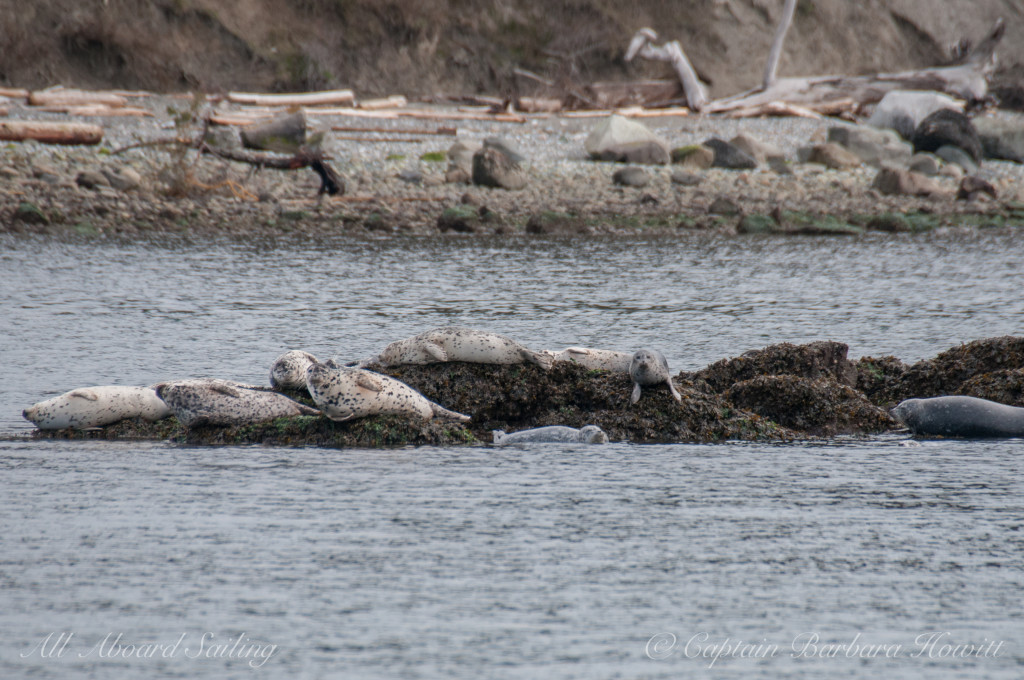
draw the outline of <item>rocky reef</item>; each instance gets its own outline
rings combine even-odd
[[[586,369],[576,363],[558,362],[548,372],[534,365],[489,365],[458,362],[396,367],[382,370],[447,408],[473,416],[467,424],[393,416],[370,417],[340,424],[318,416],[302,416],[237,427],[201,427],[186,429],[173,418],[151,423],[133,418],[98,430],[35,431],[37,438],[148,440],[159,439],[194,445],[260,444],[282,446],[370,447],[477,444],[491,441],[491,429],[512,431],[549,425],[583,426],[597,423],[612,440],[638,443],[715,442],[730,440],[784,440],[877,433],[898,428],[887,409],[905,398],[963,394],[1024,407],[1024,337],[1007,336],[970,342],[909,366],[894,357],[847,359],[848,345],[827,340],[801,345],[782,343],[717,362],[697,372],[678,374],[674,380],[683,398],[675,402],[665,385],[646,389],[639,403],[630,404],[631,382],[627,374]],[[290,396],[311,405],[308,394],[287,392]]]

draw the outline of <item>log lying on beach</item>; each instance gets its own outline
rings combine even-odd
[[[81,123],[74,123],[39,121],[1,121],[0,126],[0,140],[13,141],[20,141],[33,140],[48,144],[71,145],[96,145],[103,139],[103,128],[97,125]]]
[[[250,105],[287,107],[296,106],[350,106],[354,104],[355,98],[353,91],[349,89],[301,93],[277,94],[270,94],[235,92],[228,92],[227,99],[233,103]]]
[[[46,90],[31,92],[28,96],[28,103],[33,106],[76,106],[99,105],[115,108],[125,106],[127,102],[126,98],[118,94],[107,92],[97,92],[63,88],[51,88]]]

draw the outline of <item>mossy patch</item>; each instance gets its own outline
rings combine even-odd
[[[420,161],[426,162],[439,163],[447,161],[447,155],[445,151],[432,151],[423,153],[419,158]]]

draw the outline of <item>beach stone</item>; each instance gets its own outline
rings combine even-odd
[[[525,227],[526,233],[535,234],[591,234],[592,230],[583,219],[566,213],[552,212],[531,213]]]
[[[954,164],[945,164],[940,168],[939,173],[940,176],[952,178],[959,181],[965,174],[964,170],[960,165]]]
[[[621,186],[638,187],[646,186],[650,182],[651,176],[647,171],[641,168],[631,166],[617,170],[612,177],[614,183]]]
[[[785,158],[785,152],[777,145],[762,141],[752,136],[745,133],[741,133],[730,140],[729,143],[755,160],[758,165],[764,165],[769,159],[776,158]]]
[[[516,163],[522,164],[526,162],[526,157],[517,149],[512,146],[508,141],[498,137],[488,137],[483,142],[482,147],[495,149],[499,151]]]
[[[793,171],[789,161],[782,157],[770,157],[768,160],[768,164],[771,170],[777,174],[782,175],[794,175]]]
[[[713,167],[737,170],[747,170],[756,169],[757,165],[756,160],[742,150],[723,140],[716,138],[710,138],[702,144],[710,148],[714,153]]]
[[[423,174],[418,170],[411,168],[405,168],[397,174],[397,178],[402,181],[412,184],[420,184],[424,178]]]
[[[726,196],[718,196],[712,203],[708,209],[708,213],[717,215],[730,216],[738,215],[742,212],[740,207],[733,199]]]
[[[975,200],[983,194],[987,194],[994,199],[998,197],[996,188],[989,182],[980,177],[968,175],[962,178],[956,197],[959,200]]]
[[[686,168],[701,170],[710,168],[714,162],[715,155],[712,149],[704,145],[691,145],[674,149],[671,151],[671,162]]]
[[[913,153],[912,145],[903,140],[894,130],[862,126],[843,125],[831,127],[828,131],[827,141],[838,144],[855,154],[865,163],[877,167],[886,164],[902,165],[906,163]]]
[[[479,209],[465,205],[460,205],[445,209],[438,218],[437,223],[438,230],[443,233],[450,231],[461,233],[473,233],[479,230],[481,226],[481,214],[486,208]]]
[[[774,233],[780,231],[779,225],[772,217],[762,214],[751,214],[743,216],[737,227],[737,233],[744,234],[751,234]]]
[[[111,186],[106,177],[100,172],[92,170],[86,170],[78,173],[75,180],[77,185],[84,188],[96,190],[104,186]]]
[[[445,181],[449,183],[470,183],[472,178],[473,155],[482,148],[482,144],[477,142],[460,140],[451,145],[447,151],[448,166],[445,175]]]
[[[41,209],[33,203],[25,201],[20,203],[15,210],[13,217],[16,221],[28,224],[49,224],[49,219]]]
[[[979,169],[979,165],[963,150],[959,146],[945,145],[935,150],[935,155],[947,163],[958,165],[963,168],[966,174],[971,174],[976,173]]]
[[[907,140],[911,139],[916,129],[923,120],[936,111],[943,109],[961,110],[962,106],[958,101],[947,95],[929,91],[894,90],[886,93],[876,106],[875,110],[867,121],[868,125],[878,128],[888,128],[896,131]]]
[[[31,172],[33,177],[52,185],[60,184],[61,180],[61,172],[52,166],[44,163],[37,163],[32,166]]]
[[[666,142],[641,123],[613,114],[599,123],[585,140],[585,149],[591,158],[597,160],[644,164],[667,164],[670,159],[669,148]]]
[[[908,164],[908,169],[929,177],[938,175],[940,170],[940,163],[938,157],[930,153],[918,153],[913,156]]]
[[[143,181],[141,175],[136,171],[129,167],[122,167],[115,170],[103,169],[102,173],[112,187],[120,191],[125,192],[135,190],[141,187]]]
[[[473,155],[472,180],[474,184],[510,190],[519,190],[527,185],[527,174],[520,164],[505,154],[501,149],[489,146],[485,146]]]
[[[677,169],[673,171],[670,178],[672,183],[682,186],[696,186],[702,183],[704,179],[701,175],[696,174]]]
[[[807,162],[820,164],[832,169],[839,170],[857,167],[862,164],[861,158],[857,155],[836,143],[826,143],[817,145],[812,148]]]
[[[939,148],[949,145],[959,147],[969,154],[976,164],[982,160],[981,141],[969,118],[962,113],[948,109],[942,109],[930,115],[919,124],[913,135],[912,140],[915,152],[923,151],[936,152]]]
[[[883,194],[892,195],[906,195],[923,196],[939,193],[940,189],[934,180],[919,173],[903,169],[886,167],[881,169],[876,176],[872,186]]]
[[[1019,163],[1024,163],[1024,118],[1018,116],[1012,119],[976,118],[973,122],[981,143],[985,158],[1013,161]]]

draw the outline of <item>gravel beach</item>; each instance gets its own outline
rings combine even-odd
[[[115,153],[124,147],[177,134],[171,110],[188,111],[190,98],[147,95],[131,102],[152,111],[153,117],[75,118],[102,125],[105,137],[99,146],[58,146],[29,142],[5,142],[0,180],[3,231],[125,236],[172,233],[256,235],[289,232],[316,234],[369,232],[426,235],[448,230],[469,233],[555,232],[618,233],[711,229],[734,233],[748,216],[788,215],[811,224],[840,220],[839,234],[866,227],[892,229],[880,215],[909,214],[927,217],[930,226],[958,228],[1024,222],[1024,165],[986,159],[977,174],[995,186],[998,196],[957,200],[958,177],[936,175],[939,192],[928,196],[884,195],[871,186],[879,170],[867,165],[841,171],[797,160],[800,147],[826,142],[829,128],[851,124],[833,119],[777,118],[730,119],[689,115],[640,119],[673,148],[698,144],[714,136],[728,141],[740,132],[783,149],[787,162],[783,171],[765,164],[753,170],[687,169],[689,182],[672,181],[679,165],[644,166],[651,177],[644,187],[617,186],[611,178],[624,164],[588,160],[583,142],[603,116],[526,115],[521,122],[435,118],[363,118],[306,111],[311,131],[325,130],[324,150],[347,186],[343,196],[317,198],[319,179],[312,170],[254,172],[251,166],[188,152],[175,158],[172,146],[146,146]],[[448,163],[443,154],[455,141],[476,142],[497,136],[524,156],[528,182],[518,191],[445,181]],[[7,120],[70,120],[66,115],[44,113],[11,101]],[[236,140],[238,127],[211,127],[221,139]],[[178,196],[169,187],[184,174],[190,179]],[[455,109],[422,105],[422,109],[459,114]],[[455,128],[455,134],[431,134],[442,128]],[[234,107],[221,102],[217,112],[231,112]]]

